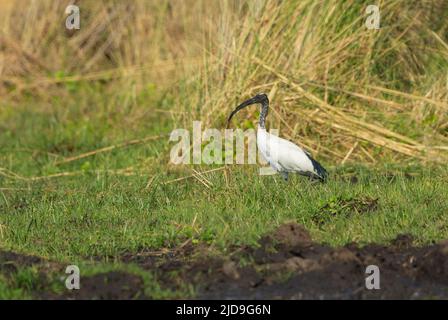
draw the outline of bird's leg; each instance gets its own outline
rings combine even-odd
[[[280,173],[285,181],[288,181],[288,172],[284,171],[280,171],[279,173]]]

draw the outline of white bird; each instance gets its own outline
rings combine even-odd
[[[328,175],[326,170],[315,160],[312,157],[309,153],[293,143],[289,141],[274,135],[267,132],[265,126],[265,122],[269,107],[269,100],[266,94],[258,94],[250,99],[245,101],[236,107],[236,108],[230,115],[227,122],[228,125],[233,116],[239,111],[248,106],[254,104],[261,104],[261,110],[257,134],[257,146],[263,156],[272,168],[281,174],[286,181],[289,173],[297,173],[317,180],[325,181]]]

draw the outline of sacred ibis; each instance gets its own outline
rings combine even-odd
[[[265,122],[269,107],[269,100],[266,94],[258,94],[250,99],[245,101],[236,107],[236,108],[230,115],[227,121],[227,126],[231,119],[237,112],[250,105],[257,104],[261,104],[261,109],[257,133],[257,145],[262,155],[272,168],[281,174],[286,181],[289,173],[297,173],[301,175],[307,176],[313,179],[317,179],[321,181],[325,181],[327,177],[327,172],[308,152],[291,142],[269,133],[266,131]]]

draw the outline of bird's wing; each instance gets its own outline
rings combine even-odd
[[[301,147],[300,147],[291,141],[290,140],[282,139],[283,140],[289,144],[295,147],[300,149],[302,151],[307,155],[310,157],[312,157],[311,153],[307,150]]]
[[[327,173],[325,169],[307,152],[301,148],[290,141],[278,137],[278,141],[276,143],[278,146],[278,161],[280,166],[286,171],[292,171],[297,172],[308,175],[315,176],[321,179],[325,180]]]
[[[307,156],[311,157],[311,153],[307,150],[302,148],[303,152],[307,154],[305,155],[309,155]]]
[[[313,172],[313,164],[310,158],[303,149],[291,142],[287,140],[278,137],[276,143],[278,150],[278,161],[281,167],[282,167],[287,171],[309,172]]]

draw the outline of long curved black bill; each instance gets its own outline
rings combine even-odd
[[[231,120],[234,115],[241,110],[246,107],[253,104],[260,103],[265,99],[266,99],[266,97],[263,93],[262,95],[257,95],[254,97],[245,101],[236,107],[234,111],[232,111],[232,112],[228,118],[227,123],[227,127],[228,127]]]

